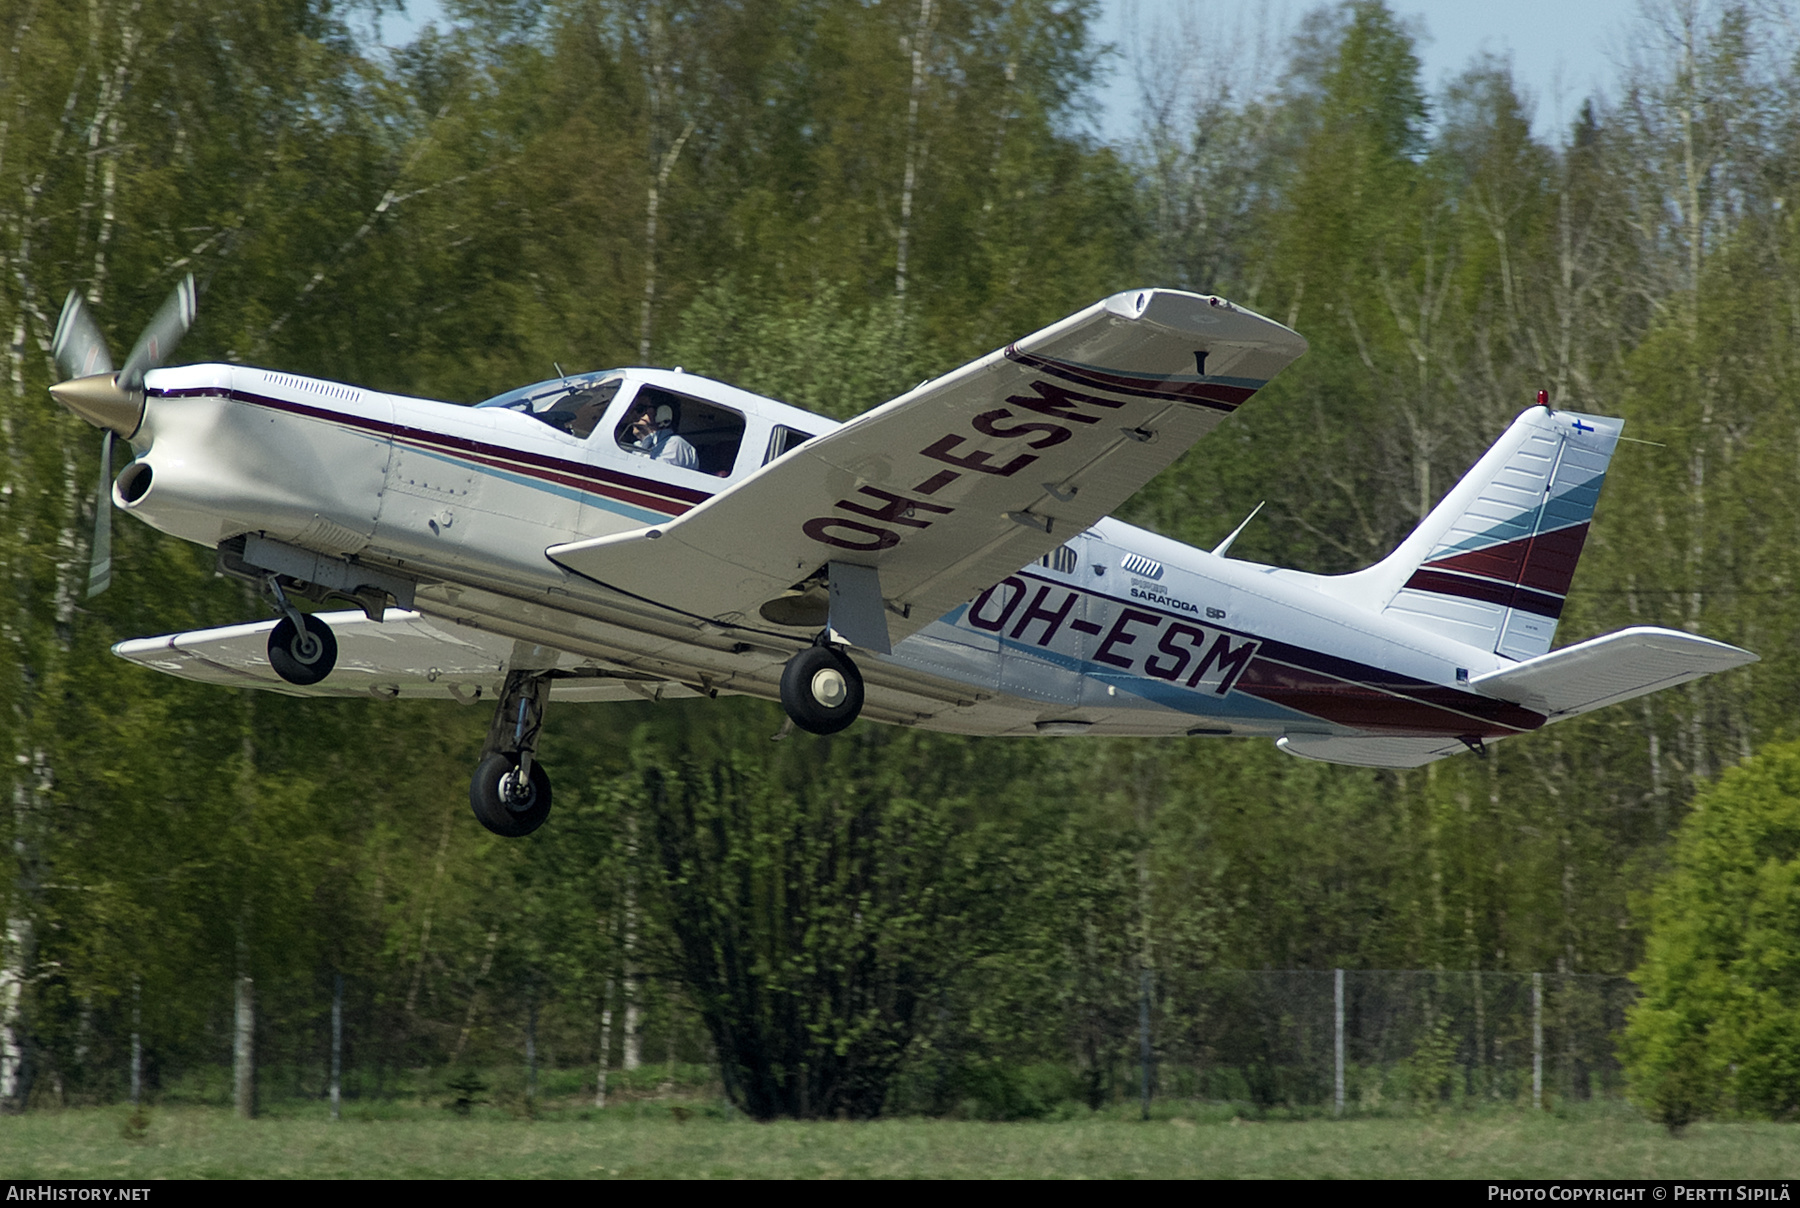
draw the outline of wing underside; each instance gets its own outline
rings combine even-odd
[[[414,612],[391,609],[379,624],[358,611],[322,613],[338,641],[338,660],[329,678],[315,685],[298,686],[281,679],[267,660],[266,647],[273,620],[125,641],[114,645],[113,652],[125,660],[178,677],[222,686],[256,688],[301,697],[357,697],[454,700],[466,704],[495,699],[508,671],[516,667],[560,671],[551,688],[555,700],[618,701],[699,696],[698,690],[651,676],[601,672],[590,660],[443,620],[427,619]]]

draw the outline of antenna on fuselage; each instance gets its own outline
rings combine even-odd
[[[1217,546],[1211,551],[1214,556],[1224,558],[1231,546],[1248,525],[1262,509],[1266,501],[1259,503],[1245,519]]]
[[[568,379],[566,373],[562,368],[559,363],[553,360],[553,367],[556,371],[560,379],[566,384],[568,384]]]

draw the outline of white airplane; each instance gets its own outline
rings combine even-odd
[[[1307,348],[1300,335],[1223,299],[1154,288],[1120,293],[842,424],[679,370],[627,368],[550,379],[467,407],[233,364],[157,368],[195,314],[191,280],[180,287],[116,375],[94,322],[73,293],[57,330],[58,401],[137,452],[111,485],[111,504],[163,531],[217,550],[219,570],[259,585],[277,619],[117,643],[118,656],[178,677],[303,695],[490,700],[498,707],[470,792],[475,816],[499,835],[527,835],[549,814],[551,784],[534,754],[546,703],[746,694],[780,701],[794,727],[829,735],[860,717],[966,735],[1261,735],[1295,756],[1363,766],[1411,767],[1755,659],[1748,651],[1684,632],[1636,626],[1552,652],[1551,641],[1622,422],[1538,406],[1527,409],[1392,555],[1357,573],[1326,577],[1229,558],[1234,533],[1209,553],[1106,517]],[[109,535],[96,534],[94,588],[110,573]],[[302,613],[296,600],[354,602],[354,611]]]

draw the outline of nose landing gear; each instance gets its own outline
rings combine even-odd
[[[534,756],[550,688],[550,680],[544,673],[515,671],[508,674],[483,753],[470,784],[471,810],[484,827],[501,837],[516,838],[530,834],[543,824],[551,810],[552,796],[549,777]]]
[[[828,735],[845,729],[858,717],[864,701],[864,688],[861,674],[848,656],[828,644],[817,644],[797,652],[786,665],[781,682],[781,704],[796,726],[813,734]]]

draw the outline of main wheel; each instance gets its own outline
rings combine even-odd
[[[825,735],[843,730],[858,717],[864,701],[864,685],[858,669],[847,656],[828,646],[813,646],[799,651],[787,663],[781,682],[781,703],[796,726],[811,733]]]
[[[290,617],[281,619],[270,634],[268,642],[268,656],[273,669],[285,680],[296,685],[307,686],[321,682],[334,668],[338,651],[335,637],[327,624],[314,615],[303,615],[304,629],[295,626]]]
[[[550,780],[541,763],[533,760],[528,781],[521,792],[517,774],[519,762],[517,756],[495,753],[481,760],[471,781],[470,800],[472,811],[485,828],[502,837],[524,837],[542,826],[550,811],[552,800]]]

